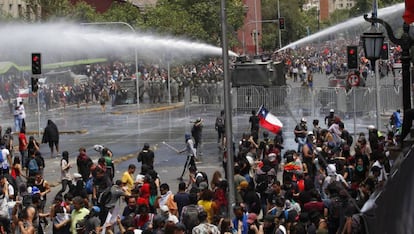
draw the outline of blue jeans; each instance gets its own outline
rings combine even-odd
[[[20,125],[21,127],[20,122],[18,118],[19,117],[16,117],[14,118],[15,132],[20,132]]]
[[[303,145],[307,144],[306,143],[306,137],[297,137],[298,148],[297,152],[300,153],[302,151]]]

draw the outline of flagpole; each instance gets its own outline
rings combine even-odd
[[[256,114],[257,115],[258,115],[264,106],[263,103],[259,108]]]

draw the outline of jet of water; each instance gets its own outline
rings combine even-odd
[[[290,48],[295,48],[299,46],[305,45],[309,43],[320,41],[327,38],[328,36],[337,35],[341,34],[350,37],[359,37],[365,28],[371,25],[363,19],[363,16],[359,16],[346,21],[330,27],[311,35],[289,44],[278,50],[279,51],[283,51]],[[385,20],[398,21],[399,25],[402,25],[402,14],[405,8],[405,3],[401,3],[395,5],[378,10],[378,17]]]
[[[158,61],[167,57],[175,61],[180,60],[188,60],[203,56],[219,56],[223,53],[221,48],[203,43],[172,37],[158,36],[154,34],[144,33],[123,32],[106,29],[102,26],[82,25],[64,22],[56,23],[32,24],[9,24],[0,26],[0,44],[5,46],[0,48],[0,61],[11,61],[19,64],[26,65],[30,63],[30,54],[34,52],[38,52],[42,53],[43,62],[48,63],[59,62],[74,59],[96,58],[102,56],[113,56],[134,57],[136,51],[139,59],[153,59]],[[230,50],[229,55],[236,56]]]

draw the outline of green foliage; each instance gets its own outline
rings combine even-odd
[[[204,41],[207,42],[217,44],[221,36],[221,27],[220,0],[176,0],[172,1],[166,0],[159,0],[155,8],[149,9],[145,16],[145,27],[148,28],[154,29],[158,32],[165,32],[177,36],[183,36]],[[227,20],[229,28],[235,31],[243,25],[243,5],[241,0],[231,0],[227,2]]]
[[[71,12],[67,15],[72,19],[74,19],[81,22],[92,22],[96,21],[98,15],[97,14],[95,8],[94,8],[90,5],[82,1],[71,7]]]
[[[69,1],[67,0],[25,0],[28,6],[28,11],[32,14],[34,15],[34,20],[37,21],[47,21],[56,18],[60,18],[69,16],[71,12],[72,7]]]
[[[137,28],[142,25],[144,21],[143,16],[140,11],[137,7],[130,3],[121,3],[114,1],[111,6],[111,7],[108,11],[101,15],[99,15],[97,20],[103,22],[124,22],[129,24]]]

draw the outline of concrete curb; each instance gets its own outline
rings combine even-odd
[[[183,103],[180,103],[173,105],[156,107],[147,109],[143,109],[132,111],[112,111],[109,113],[117,115],[124,114],[140,114],[152,112],[157,112],[161,111],[170,110],[182,107],[185,105]]]
[[[86,129],[82,129],[78,130],[67,130],[59,131],[59,134],[84,134],[88,133],[88,130]],[[27,130],[26,135],[37,135],[40,134],[36,131],[28,131]],[[14,133],[12,134],[17,136],[20,133]],[[43,135],[43,133],[42,131],[40,135]]]

